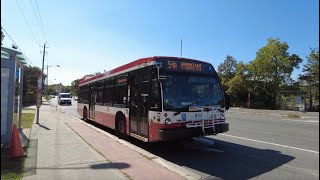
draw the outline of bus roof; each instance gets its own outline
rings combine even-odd
[[[109,71],[93,76],[90,76],[89,78],[85,76],[79,80],[79,85],[87,84],[87,83],[100,80],[100,79],[104,79],[104,78],[113,76],[127,72],[132,70],[142,68],[138,66],[144,65],[143,67],[149,66],[153,64],[158,60],[156,59],[167,60],[186,60],[200,63],[204,63],[209,64],[209,63],[202,61],[193,59],[177,57],[165,56],[154,56],[152,57],[148,57],[139,59],[126,64],[118,67]]]

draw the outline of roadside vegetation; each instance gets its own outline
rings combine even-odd
[[[25,158],[11,159],[10,158],[9,153],[9,149],[1,149],[1,179],[4,180],[16,180],[22,179],[24,168],[24,162]],[[27,149],[28,148],[24,148],[25,153]]]
[[[1,148],[1,179],[6,180],[18,180],[22,179],[24,171],[24,162],[26,157],[19,158],[15,159],[11,159],[9,152],[10,154],[9,148]],[[22,113],[22,116],[21,127],[25,129],[33,127],[32,126],[35,115],[35,109],[29,108],[25,108],[22,110],[27,110],[30,112],[26,113]],[[17,113],[14,113],[14,118],[13,123],[17,125]],[[27,147],[24,148],[25,154],[27,151]]]
[[[289,118],[301,118],[298,114],[290,112],[289,112],[287,116]]]
[[[304,100],[306,106],[306,110],[311,111],[319,111],[319,48],[310,48],[310,52],[303,67],[302,72],[296,79],[292,79],[291,76],[294,70],[299,68],[299,64],[303,62],[303,59],[296,54],[289,52],[289,46],[286,42],[282,42],[277,38],[274,39],[270,38],[265,46],[262,47],[257,51],[256,56],[253,60],[245,60],[249,63],[242,61],[237,61],[232,55],[227,55],[225,61],[218,66],[218,72],[224,91],[231,96],[231,105],[237,107],[246,107],[260,109],[272,109],[295,110],[300,110]],[[295,103],[300,101],[300,104]]]
[[[36,112],[35,109],[33,109],[27,108],[29,109],[22,109],[25,110],[31,111],[27,113],[22,113],[21,118],[22,119],[21,122],[21,127],[24,128],[31,128],[32,126],[35,115],[35,112]],[[17,120],[17,113],[14,113],[13,125],[14,124],[16,124],[18,127]],[[33,110],[34,112],[31,112]]]

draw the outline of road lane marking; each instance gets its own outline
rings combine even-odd
[[[283,121],[291,121],[296,122],[309,123],[319,123],[319,121],[311,120],[302,120],[288,119],[280,119]]]
[[[292,149],[304,151],[313,153],[318,154],[320,153],[317,151],[310,150],[296,147],[285,145],[274,143],[263,141],[253,139],[247,138],[236,136],[231,135],[227,134],[219,134],[221,135],[229,137],[230,137],[246,140],[256,142],[267,144],[273,145],[277,146],[284,147]]]
[[[258,130],[247,129],[235,128],[233,127],[232,129],[244,131],[255,132],[266,134],[278,136],[283,136],[292,138],[302,140],[313,141],[317,142],[320,140],[318,139],[312,139],[297,137],[288,135],[278,134],[270,132]]]

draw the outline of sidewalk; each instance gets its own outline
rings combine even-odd
[[[46,106],[41,106],[39,124],[33,124],[31,132],[28,154],[25,165],[26,171],[24,179],[106,179],[135,179],[133,180],[164,179],[169,180],[184,179],[183,177],[164,167],[158,163],[120,143],[96,130],[60,111],[56,111],[54,107]]]
[[[23,179],[82,179],[84,180],[89,179],[128,179],[115,167],[116,166],[94,150],[73,131],[63,122],[59,120],[56,112],[50,110],[50,106],[41,106],[40,111],[39,125],[37,124],[33,124],[31,131],[28,153],[25,163],[25,168],[26,170]],[[123,166],[118,169],[125,168],[127,166]]]

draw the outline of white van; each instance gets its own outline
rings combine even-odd
[[[59,105],[66,104],[67,104],[71,105],[72,103],[72,98],[70,94],[71,93],[59,93],[58,98],[58,103]]]

